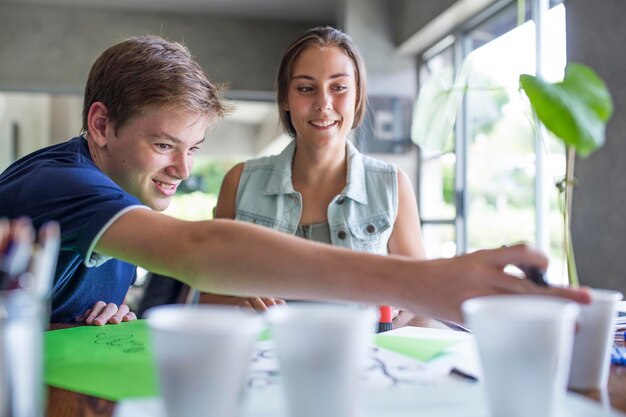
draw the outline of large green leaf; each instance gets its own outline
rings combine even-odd
[[[525,92],[540,121],[557,137],[561,139],[567,146],[572,146],[581,157],[585,157],[603,145],[605,140],[605,127],[613,112],[613,106],[610,92],[600,77],[590,68],[581,64],[569,64],[565,70],[565,76],[562,82],[554,83],[547,82],[537,77],[525,74],[520,76],[520,85]]]
[[[433,74],[421,88],[414,109],[411,137],[414,143],[424,149],[432,151],[442,151],[452,149],[452,135],[459,107],[466,88],[467,67],[465,63],[454,81],[451,70],[444,70]]]

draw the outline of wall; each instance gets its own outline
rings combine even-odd
[[[415,98],[417,94],[417,61],[415,57],[409,56],[401,56],[397,51],[397,44],[394,40],[394,27],[398,24],[397,17],[393,15],[392,5],[395,3],[384,0],[344,0],[342,14],[338,20],[342,23],[342,29],[351,36],[362,52],[366,65],[368,81],[368,91],[370,96]],[[413,144],[406,152],[398,154],[387,153],[373,154],[376,158],[397,164],[409,177],[415,190],[417,190],[418,174],[418,160],[417,147]],[[367,126],[362,126],[361,129],[372,129]]]
[[[458,0],[422,0],[418,1],[412,0],[395,0],[391,2],[391,12],[394,23],[393,28],[393,37],[397,45],[399,45],[411,37],[419,30],[425,27],[434,17],[439,15],[453,5]]]
[[[76,95],[51,95],[50,100],[50,125],[49,138],[48,142],[53,143],[59,143],[67,140],[80,134],[82,127],[82,114],[83,100],[82,96]]]
[[[32,152],[47,145],[50,128],[50,97],[45,94],[2,94],[0,98],[0,173],[12,162],[12,155],[17,151],[19,157]],[[13,140],[13,125],[17,125],[19,142],[18,149],[14,149]]]
[[[214,159],[223,159],[229,161],[237,161],[249,158],[257,154],[256,138],[258,133],[258,128],[256,125],[231,122],[227,120],[222,120],[213,130],[209,130],[206,135],[206,140],[197,155],[207,155]]]
[[[411,97],[415,97],[417,93],[417,83],[416,62],[415,58],[400,56],[397,52],[392,33],[393,22],[390,7],[390,2],[383,0],[344,0],[344,19],[342,23],[343,30],[351,36],[359,47],[366,63],[369,95],[379,95]]]
[[[574,191],[572,228],[579,278],[583,284],[598,287],[616,288],[626,293],[626,230],[624,217],[626,213],[626,182],[624,178],[626,171],[626,120],[624,116],[626,109],[626,61],[622,53],[626,36],[626,26],[623,22],[626,12],[626,2],[622,0],[566,0],[567,48],[568,61],[584,63],[593,67],[607,83],[614,100],[614,115],[608,126],[605,146],[586,159],[576,161],[575,174],[579,182]]]
[[[82,107],[82,93],[88,73],[95,59],[108,47],[129,36],[145,34],[160,34],[169,39],[184,42],[212,80],[229,83],[230,94],[243,99],[273,98],[275,72],[283,49],[303,31],[313,26],[333,22],[293,22],[228,18],[204,15],[168,14],[57,7],[0,5],[0,92],[43,92],[76,94],[41,98],[37,102],[12,96],[0,109],[0,172],[10,161],[12,124],[18,122],[23,143],[20,156],[40,147],[75,136],[79,132]],[[259,132],[250,126],[235,126],[235,130],[227,131],[228,124],[224,124],[209,140],[205,151],[222,158],[231,155],[253,155],[266,144],[271,133],[269,128],[264,128],[262,143],[256,144],[254,138]],[[43,122],[34,122],[37,114],[45,121],[46,128],[41,128]],[[27,103],[32,103],[33,109],[28,108]]]
[[[91,65],[103,50],[130,35],[160,34],[172,40],[181,41],[187,45],[210,77],[216,80],[229,82],[232,90],[272,91],[275,72],[283,49],[299,34],[313,25],[333,22],[299,22],[267,21],[218,17],[214,16],[105,11],[91,9],[30,6],[0,5],[0,90],[66,92],[81,93]]]

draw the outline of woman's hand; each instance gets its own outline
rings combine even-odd
[[[287,303],[284,300],[276,298],[248,297],[240,297],[219,295],[208,293],[201,293],[199,297],[199,304],[209,304],[230,305],[252,309],[260,313],[267,311],[271,307],[278,305],[283,305]]]

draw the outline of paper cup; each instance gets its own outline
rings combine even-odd
[[[573,389],[585,390],[592,389],[601,389],[607,385],[610,366],[610,355],[614,337],[614,329],[617,312],[616,311],[617,302],[623,299],[622,293],[613,290],[591,289],[591,304],[579,306],[581,311],[578,320],[578,330],[574,339],[574,345],[568,386]]]
[[[359,409],[358,393],[359,389],[359,381],[363,375],[367,350],[370,346],[375,322],[377,317],[374,311],[334,305],[310,304],[300,304],[271,309],[266,315],[271,325],[271,330],[277,346],[281,374],[290,417],[356,417]]]
[[[480,297],[466,301],[461,307],[468,326],[475,334],[483,373],[488,404],[492,417],[552,417],[557,415],[565,394],[572,348],[575,322],[579,309],[576,304],[563,299],[543,296],[527,296],[508,295]]]
[[[168,305],[151,309],[147,312],[148,322],[152,334],[155,357],[159,373],[160,387],[166,411],[169,417],[199,417],[212,416],[235,417],[239,415],[250,360],[251,348],[262,327],[262,319],[258,316],[230,307]]]

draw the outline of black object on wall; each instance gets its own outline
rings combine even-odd
[[[406,97],[392,97],[374,96],[368,98],[367,110],[362,125],[355,131],[355,145],[362,153],[405,153],[412,145],[410,135],[413,107],[413,99]]]

